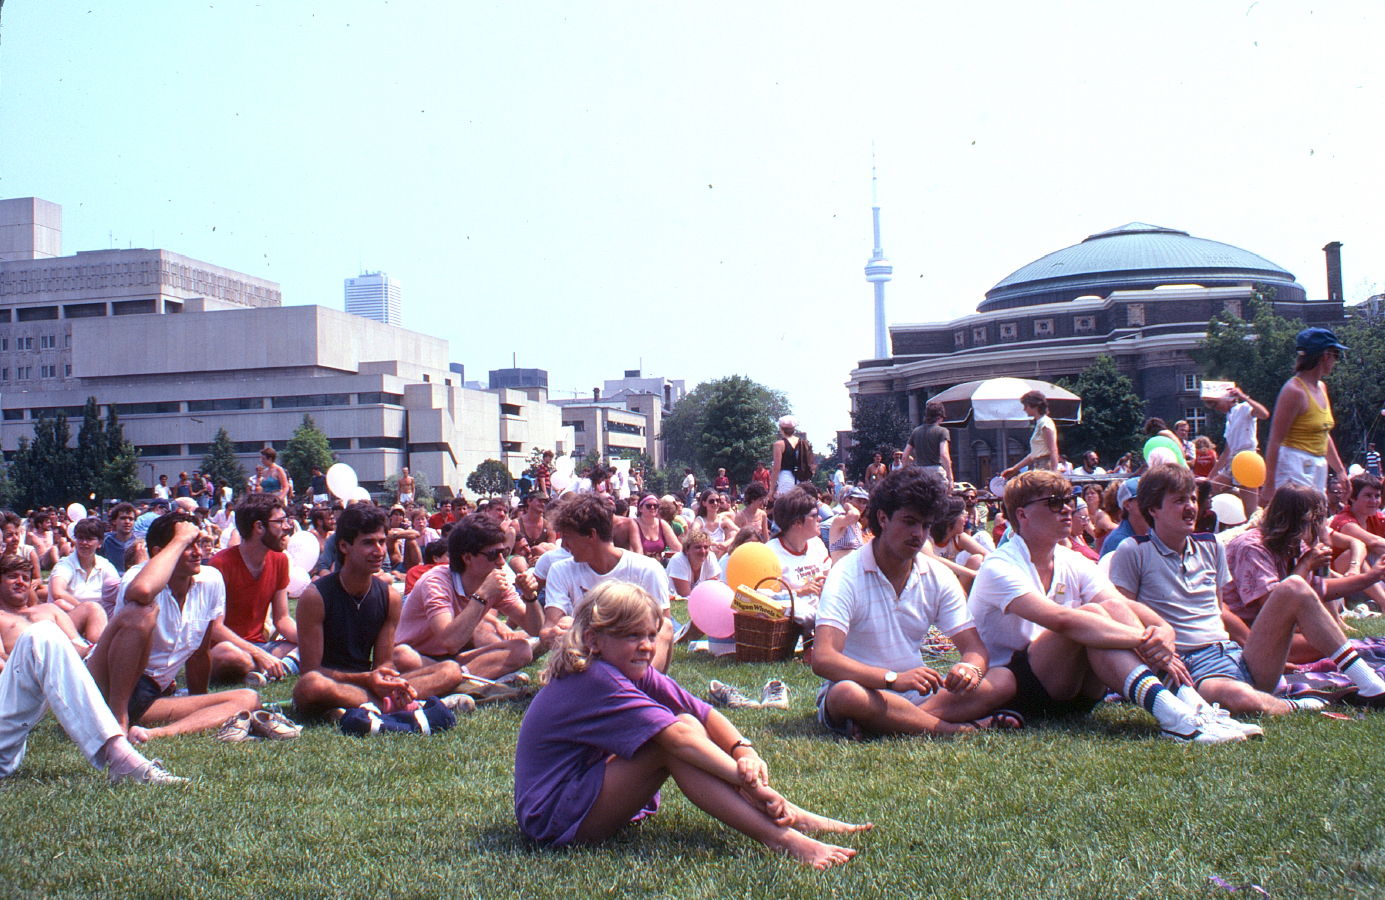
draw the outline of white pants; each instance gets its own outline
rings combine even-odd
[[[1291,447],[1281,446],[1274,475],[1274,483],[1276,488],[1288,483],[1294,483],[1310,487],[1321,493],[1325,492],[1327,481],[1328,467],[1326,458]]]
[[[91,763],[99,768],[98,751],[112,738],[123,734],[94,680],[71,644],[54,623],[45,621],[32,625],[18,639],[0,676],[0,777],[8,776],[16,770],[25,755],[27,737],[50,706],[62,727]]]

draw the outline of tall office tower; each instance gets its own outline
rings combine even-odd
[[[382,272],[367,272],[357,277],[344,279],[345,312],[395,326],[402,326],[402,293],[400,283]]]

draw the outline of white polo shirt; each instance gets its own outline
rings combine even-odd
[[[54,578],[61,576],[66,583],[68,591],[81,602],[99,601],[108,613],[112,610],[122,577],[109,560],[97,553],[90,575],[84,572],[75,551],[56,563],[50,575],[50,585]]]
[[[187,660],[202,644],[212,620],[225,614],[225,587],[221,572],[209,565],[204,565],[189,587],[182,609],[166,585],[156,598],[159,611],[152,638],[148,662],[144,673],[165,689],[172,683]],[[131,581],[145,566],[141,564],[128,569],[122,580],[116,605],[116,613],[125,605],[125,594]]]
[[[922,665],[921,647],[932,625],[949,637],[974,626],[966,605],[966,597],[955,575],[935,560],[922,554],[916,555],[902,592],[898,594],[875,560],[871,542],[842,558],[828,573],[817,614],[817,626],[828,625],[845,633],[843,653],[855,661],[900,672]]]
[[[603,575],[596,572],[588,565],[571,558],[556,562],[549,572],[545,587],[545,608],[558,608],[566,615],[572,615],[574,608],[588,592],[600,584],[610,581],[619,581],[639,585],[665,609],[670,607],[671,588],[664,567],[657,560],[620,548],[621,557],[611,571]]]
[[[1115,589],[1092,561],[1063,546],[1055,546],[1053,579],[1049,590],[1045,592],[1023,537],[1016,532],[993,553],[987,555],[973,583],[968,602],[979,632],[988,652],[991,666],[1007,665],[1014,653],[1027,647],[1043,630],[1041,626],[1009,611],[1010,604],[1021,595],[1038,594],[1060,605],[1074,608],[1090,602],[1104,591]]]

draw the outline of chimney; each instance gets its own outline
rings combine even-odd
[[[1342,243],[1334,240],[1323,247],[1326,257],[1328,299],[1339,302],[1343,301],[1343,286],[1340,251]]]
[[[664,408],[667,409],[671,408],[671,385],[666,382],[663,386],[663,400]]]
[[[593,398],[593,402],[600,402],[600,388],[595,386],[592,390]]]

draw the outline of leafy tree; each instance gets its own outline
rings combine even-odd
[[[1336,423],[1334,440],[1344,461],[1349,464],[1354,460],[1364,464],[1364,453],[1368,441],[1380,442],[1374,432],[1382,425],[1381,409],[1385,407],[1385,385],[1380,378],[1385,369],[1385,320],[1365,315],[1352,315],[1336,332],[1341,342],[1350,348],[1328,378],[1331,402]]]
[[[782,393],[759,384],[744,376],[735,375],[700,384],[677,405],[664,420],[662,435],[668,469],[678,471],[677,485],[681,485],[683,466],[677,466],[674,461],[691,460],[701,485],[718,467],[724,467],[735,484],[747,484],[757,461],[768,462],[776,432],[775,419],[790,412],[788,401]]]
[[[201,471],[213,480],[214,485],[224,480],[236,493],[242,490],[246,480],[246,473],[236,455],[234,444],[224,428],[218,428],[209,450],[201,462]]]
[[[862,481],[875,453],[881,453],[888,463],[894,450],[904,448],[912,428],[911,423],[892,396],[864,396],[858,398],[856,410],[852,414],[853,442],[847,463],[847,476],[854,481]]]
[[[588,451],[577,463],[575,467],[575,472],[579,477],[601,463],[601,455],[595,448]]]
[[[89,395],[84,406],[82,424],[79,430],[77,444],[73,457],[75,468],[76,486],[85,491],[97,490],[110,454],[107,444],[107,439],[96,398]]]
[[[514,478],[504,463],[494,459],[485,459],[466,479],[466,487],[474,493],[483,496],[494,496],[514,491]]]
[[[86,496],[91,487],[78,483],[75,451],[68,445],[72,436],[66,415],[43,416],[34,424],[34,438],[31,444],[22,437],[11,472],[17,506],[24,509],[47,505],[63,505],[75,496]]]
[[[1140,432],[1144,417],[1143,403],[1136,393],[1133,382],[1119,371],[1112,357],[1102,354],[1074,379],[1058,379],[1058,384],[1071,390],[1082,398],[1082,423],[1066,426],[1060,432],[1060,453],[1080,465],[1081,456],[1087,449],[1095,449],[1108,467],[1124,453],[1140,446]]]
[[[298,490],[306,488],[310,484],[312,467],[317,466],[325,472],[336,460],[327,437],[316,425],[310,415],[305,414],[302,421],[279,456],[278,461],[287,472]]]
[[[104,498],[131,498],[140,496],[147,489],[139,477],[140,456],[136,446],[122,439],[115,447],[113,454],[103,464],[101,475],[97,483],[100,496]]]

